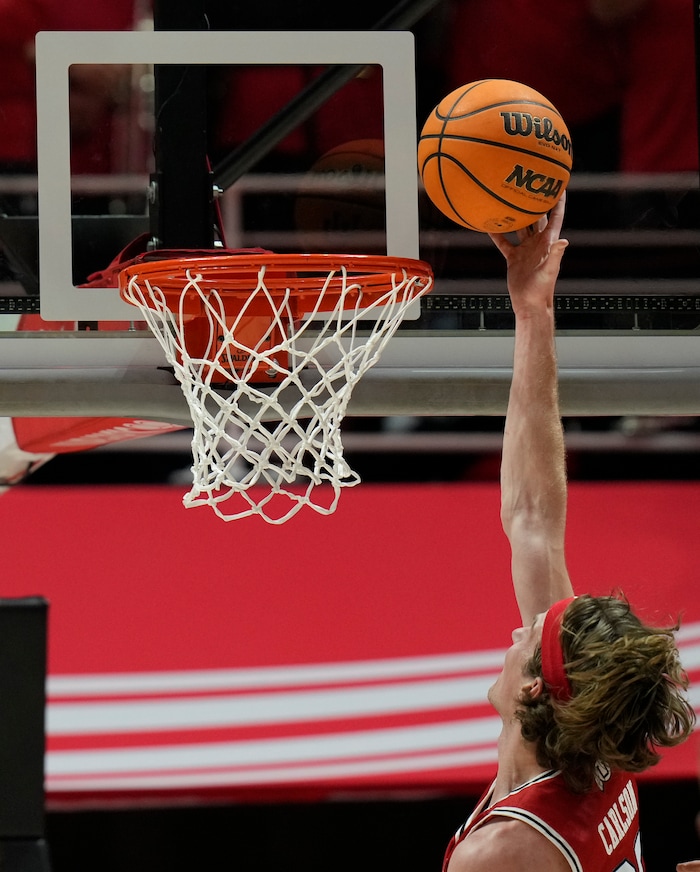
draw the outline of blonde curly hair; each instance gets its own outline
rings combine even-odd
[[[570,790],[583,793],[593,785],[597,766],[604,764],[614,770],[641,772],[660,760],[659,749],[679,744],[688,738],[695,723],[695,714],[686,697],[688,678],[681,665],[674,637],[677,627],[657,628],[646,625],[632,611],[623,598],[583,595],[572,601],[563,614],[560,637],[566,672],[572,688],[572,699],[559,703],[547,691],[535,698],[522,698],[517,713],[523,737],[536,745],[537,759],[542,767],[560,769]],[[533,677],[542,676],[541,649],[538,645],[526,668]]]

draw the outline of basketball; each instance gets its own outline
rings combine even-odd
[[[486,79],[464,85],[443,98],[426,120],[418,143],[418,167],[427,195],[438,209],[457,224],[481,232],[503,233],[531,225],[556,204],[568,184],[572,163],[572,147],[570,135],[562,116],[547,98],[530,87],[510,80]]]
[[[325,153],[309,170],[308,178],[323,178],[340,183],[338,190],[303,190],[303,182],[295,204],[294,219],[297,229],[309,231],[346,231],[383,230],[385,225],[384,192],[373,183],[384,171],[384,149],[382,140],[364,139],[344,143]]]

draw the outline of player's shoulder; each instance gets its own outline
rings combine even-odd
[[[560,851],[540,833],[522,821],[503,818],[494,818],[472,832],[457,845],[450,859],[448,872],[520,872],[536,868],[539,872],[570,872],[570,866]]]

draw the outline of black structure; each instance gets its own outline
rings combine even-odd
[[[214,244],[214,211],[213,185],[207,159],[207,73],[205,68],[197,65],[158,65],[154,67],[155,85],[155,119],[154,142],[156,169],[151,182],[150,210],[152,246],[156,248],[212,248]],[[196,31],[206,29],[206,20],[203,0],[195,0],[187,4],[172,3],[167,0],[154,0],[154,30]]]
[[[48,872],[50,865],[45,833],[44,807],[45,697],[48,604],[41,597],[0,600],[0,869],[4,872]]]

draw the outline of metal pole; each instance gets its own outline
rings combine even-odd
[[[153,248],[212,248],[214,243],[213,183],[207,160],[207,71],[203,65],[155,65],[155,171],[151,179],[150,200],[150,228]],[[206,28],[204,0],[191,0],[187,3],[174,3],[170,0],[154,0],[154,30],[201,30]]]
[[[216,165],[213,172],[213,183],[225,191],[265,156],[293,130],[307,119],[335,93],[363,69],[363,65],[338,65],[327,69],[250,137]],[[370,29],[375,31],[408,29],[441,0],[404,0]]]

